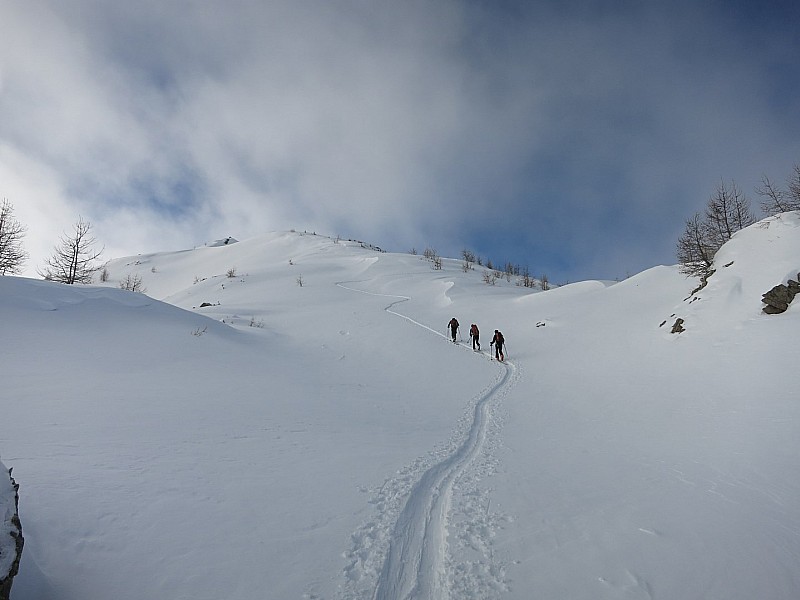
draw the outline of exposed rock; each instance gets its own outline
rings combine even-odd
[[[710,272],[705,275],[701,277],[700,282],[697,288],[693,289],[689,297],[694,296],[698,292],[707,286],[708,280],[715,272],[715,270],[711,270]],[[688,297],[685,299],[688,300]],[[730,265],[725,265],[728,266]]]
[[[785,312],[786,309],[783,309],[775,307],[770,305],[766,305],[762,309],[764,313],[769,314],[779,314]]]
[[[762,298],[764,303],[786,310],[793,297],[787,286],[781,284],[772,288],[771,290],[764,294]]]
[[[15,502],[14,512],[6,526],[10,525],[10,529],[8,533],[13,540],[13,545],[15,550],[15,554],[8,572],[0,574],[0,600],[9,600],[14,577],[17,575],[22,554],[24,542],[22,531],[21,523],[18,516],[18,503],[19,499],[18,492],[19,487],[11,475],[11,469],[9,469],[8,475],[15,494],[14,504]],[[13,546],[9,544],[4,543],[0,545],[0,552]]]
[[[679,317],[680,318],[677,318],[673,326],[672,325],[671,333],[680,333],[686,330],[685,329],[682,325],[684,323],[684,319]]]
[[[767,314],[779,314],[786,311],[789,305],[800,292],[800,283],[795,280],[789,279],[787,284],[778,284],[762,296],[762,301],[765,305],[762,310]],[[800,273],[798,273],[798,280],[800,280]]]

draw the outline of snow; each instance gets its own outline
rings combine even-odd
[[[483,282],[480,266],[465,274],[460,261],[444,259],[441,271],[419,256],[375,252],[355,243],[292,232],[112,261],[106,286],[76,287],[12,277],[0,278],[4,376],[0,451],[20,486],[20,511],[26,542],[14,600],[200,599],[565,598],[796,599],[800,594],[800,411],[796,390],[800,304],[775,317],[761,314],[761,294],[800,271],[800,214],[788,213],[741,231],[718,253],[718,270],[702,291],[673,266],[657,266],[621,282],[580,282],[541,293],[501,279],[493,287]],[[445,339],[450,317],[481,327],[483,354]],[[509,355],[506,365],[490,360],[489,343],[493,329],[504,331]],[[142,276],[148,296],[116,289],[128,273]],[[685,318],[685,333],[669,334],[676,316]]]

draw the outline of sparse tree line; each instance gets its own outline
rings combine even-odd
[[[106,264],[98,262],[104,248],[97,249],[97,242],[91,233],[92,224],[80,217],[71,231],[62,235],[52,254],[45,262],[43,267],[37,269],[37,273],[46,280],[68,284],[90,284],[98,272],[101,282],[107,282],[110,276]],[[20,273],[29,256],[23,245],[23,241],[27,228],[15,218],[13,205],[5,198],[0,206],[0,275],[11,275]],[[128,274],[119,284],[122,289],[139,292],[145,292],[142,277],[137,274]]]
[[[516,277],[516,285],[528,288],[540,287],[543,291],[550,289],[549,279],[546,274],[542,274],[537,280],[531,272],[528,266],[521,266],[508,260],[502,267],[496,267],[491,259],[487,258],[484,271],[482,275],[483,281],[489,285],[495,285],[496,281],[504,277],[509,284]],[[473,268],[473,263],[483,267],[483,260],[468,249],[462,250],[463,268],[465,272]]]
[[[488,257],[485,266],[482,258],[469,249],[464,248],[461,253],[462,261],[461,267],[465,273],[474,269],[474,264],[484,268],[482,274],[483,283],[494,286],[499,279],[504,278],[510,283],[516,276],[516,285],[531,288],[538,286],[543,290],[550,290],[549,278],[544,274],[537,280],[531,273],[527,265],[523,267],[510,261],[505,263],[504,267],[497,269]],[[434,248],[427,247],[423,252],[424,259],[430,261],[433,270],[442,270],[442,259]],[[408,252],[413,255],[418,255],[415,247]]]
[[[45,280],[67,284],[91,284],[97,273],[101,283],[107,283],[111,277],[107,262],[99,262],[104,248],[97,249],[97,240],[92,236],[92,224],[80,217],[71,231],[62,235],[52,254],[45,262],[43,267],[37,269],[37,273]],[[29,255],[23,247],[23,239],[28,229],[15,218],[13,205],[9,201],[4,199],[0,208],[0,275],[12,275],[21,273]],[[119,281],[119,287],[124,290],[145,293],[146,289],[142,276],[137,273],[129,273]],[[239,277],[237,269],[234,265],[225,274],[227,278]],[[298,275],[295,282],[302,288],[306,282],[302,275]],[[378,247],[359,242],[361,246],[382,252]],[[200,277],[195,277],[194,283],[201,281]],[[151,272],[156,273],[156,267],[151,267]]]
[[[728,185],[722,180],[709,199],[703,212],[698,212],[686,221],[684,231],[677,243],[676,253],[681,272],[688,275],[706,278],[713,272],[713,259],[718,250],[738,231],[756,222],[756,218],[751,209],[749,200],[733,181]],[[760,208],[768,217],[784,212],[800,210],[800,164],[795,166],[785,188],[781,188],[764,176],[760,187],[756,188],[756,192],[761,198]]]

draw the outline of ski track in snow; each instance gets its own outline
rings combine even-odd
[[[502,370],[493,382],[472,399],[454,434],[445,446],[414,462],[371,493],[378,514],[352,535],[352,549],[344,555],[349,561],[344,573],[346,581],[338,598],[349,600],[392,600],[466,598],[491,598],[506,590],[504,567],[495,558],[491,545],[491,537],[494,530],[511,519],[490,509],[489,490],[480,483],[496,469],[495,451],[501,426],[498,413],[500,400],[521,376],[513,363],[498,363]],[[404,296],[374,293],[348,287],[341,281],[338,286],[354,292],[397,299],[383,309],[447,340],[445,335],[394,310],[394,306],[411,299]],[[448,552],[448,543],[472,556],[475,560],[456,562]]]

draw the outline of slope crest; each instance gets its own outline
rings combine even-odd
[[[731,328],[753,319],[768,318],[762,312],[761,296],[775,285],[785,283],[790,278],[796,278],[800,272],[800,212],[789,212],[766,218],[736,233],[717,253],[714,260],[715,272],[709,277],[706,285],[687,297],[677,308],[675,313],[684,319],[684,326],[688,332],[702,324],[702,328]],[[788,313],[798,314],[798,306],[791,306]]]

